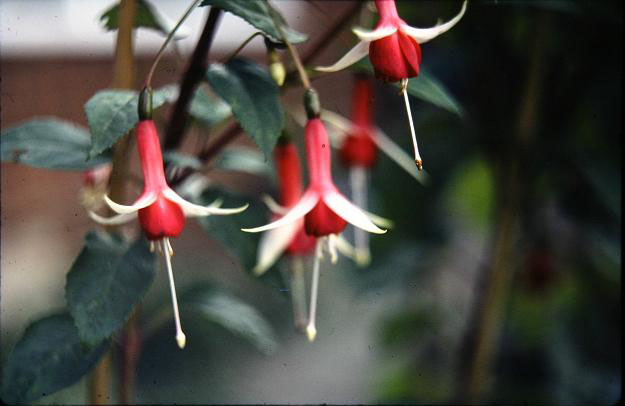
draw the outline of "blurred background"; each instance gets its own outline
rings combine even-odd
[[[290,300],[279,282],[281,274],[259,280],[249,274],[234,256],[204,228],[192,221],[175,244],[174,266],[180,289],[207,282],[228,290],[256,308],[274,327],[279,345],[268,355],[220,327],[188,323],[189,346],[182,353],[173,344],[170,324],[144,331],[136,392],[138,403],[465,403],[469,400],[492,403],[613,404],[622,397],[621,271],[622,3],[616,1],[472,1],[458,26],[422,47],[424,68],[442,82],[463,108],[461,117],[416,99],[412,107],[420,148],[431,181],[424,188],[381,153],[371,175],[370,210],[396,221],[388,235],[371,237],[373,260],[368,269],[357,268],[344,258],[335,266],[324,265],[321,278],[317,340],[312,344],[293,330]],[[5,0],[0,4],[1,122],[3,129],[35,116],[55,116],[86,125],[83,104],[97,91],[111,86],[115,34],[104,30],[98,18],[113,2],[65,0]],[[1,337],[2,361],[30,322],[64,306],[65,275],[83,245],[84,234],[94,227],[78,200],[83,175],[75,172],[48,171],[3,163],[1,178]],[[274,1],[290,25],[312,37],[300,47],[303,53],[353,4],[348,1]],[[376,81],[374,106],[376,124],[408,152],[411,147],[404,108],[395,88]],[[458,13],[460,1],[398,1],[399,14],[412,26],[429,27]],[[350,116],[353,73],[344,72],[314,80],[325,108]],[[227,13],[221,22],[210,59],[219,61],[255,31],[242,20]],[[142,81],[163,37],[149,30],[138,30],[135,36],[137,87]],[[160,271],[142,306],[145,325],[149,325],[150,312],[168,299],[165,273]],[[40,400],[39,404],[86,403],[86,380]],[[313,62],[330,65],[356,41],[347,28]],[[190,55],[208,11],[200,8],[184,24],[191,35],[177,42],[184,57]],[[156,72],[156,86],[176,82],[185,67],[169,56]],[[266,177],[234,174],[239,185],[255,192],[276,190]],[[160,13],[175,21],[186,6],[174,0],[151,0]],[[264,62],[265,46],[256,38],[241,55]],[[335,176],[340,189],[347,192],[346,170],[335,160]],[[299,103],[302,89],[294,88],[285,94],[285,105]],[[237,144],[252,146],[248,138],[238,137]],[[193,137],[202,137],[201,129],[193,128]]]

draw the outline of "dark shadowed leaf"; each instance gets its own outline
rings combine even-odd
[[[258,349],[264,353],[268,354],[274,351],[277,345],[275,335],[271,326],[263,316],[255,309],[238,298],[211,285],[198,286],[183,294],[181,300],[186,312],[195,312],[205,321],[216,323],[233,333],[246,339]]]
[[[90,156],[94,156],[111,147],[121,137],[130,131],[138,121],[137,105],[138,101],[138,92],[130,90],[109,89],[100,91],[90,98],[84,106],[92,137]],[[166,86],[153,92],[153,108],[156,109],[172,98],[177,89],[173,86]]]
[[[225,119],[231,115],[231,110],[229,105],[222,100],[214,96],[210,96],[204,91],[198,88],[194,94],[189,107],[189,114],[194,118],[202,125],[207,127],[211,127]]]
[[[163,16],[146,0],[137,0],[136,5],[135,19],[134,28],[145,28],[154,30],[166,36],[174,27],[176,23]],[[100,20],[104,24],[104,28],[109,31],[118,29],[119,9],[119,3],[116,3],[101,15]],[[185,37],[190,33],[183,27],[179,27],[173,39],[180,39]]]
[[[9,355],[3,371],[3,381],[2,400],[8,404],[30,402],[38,398],[73,384],[92,368],[107,347],[108,342],[101,343],[98,347],[87,347],[81,341],[71,316],[67,313],[63,313],[46,317],[35,322],[28,327],[20,340]]]
[[[262,154],[255,150],[249,148],[233,147],[227,149],[221,153],[215,163],[215,167],[223,170],[243,172],[255,175],[271,177],[274,175],[270,165],[265,161]]]
[[[84,170],[110,161],[110,156],[104,154],[88,161],[87,158],[91,143],[88,131],[81,127],[65,121],[54,118],[37,118],[3,131],[0,137],[0,148],[2,162],[13,162],[39,168],[71,170]]]
[[[283,127],[284,121],[284,115],[279,100],[279,91],[276,85],[267,72],[254,62],[242,59],[234,59],[225,65],[219,64],[213,64],[208,68],[206,76],[208,81],[216,93],[224,99],[230,106],[234,115],[244,129],[255,141],[267,157],[275,145]]]
[[[67,276],[66,298],[70,312],[74,319],[82,340],[91,346],[109,337],[125,323],[135,306],[142,298],[152,283],[155,273],[153,257],[142,236],[128,248],[118,239],[108,234],[91,232],[86,238],[86,244]]]
[[[419,75],[415,78],[411,78],[408,83],[408,93],[413,96],[456,114],[461,117],[463,116],[463,110],[459,103],[455,98],[443,84],[426,70],[421,67]],[[368,58],[364,58],[353,66],[358,70],[373,73],[373,68]]]
[[[306,41],[307,35],[296,31],[288,27],[285,20],[275,9],[271,7],[267,1],[261,0],[204,0],[199,6],[212,6],[221,8],[246,20],[249,24],[262,31],[269,36],[275,41],[281,41],[281,36],[272,18],[272,13],[274,13],[290,43],[300,43]]]

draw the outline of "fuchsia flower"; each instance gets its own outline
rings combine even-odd
[[[301,218],[283,226],[272,229],[265,233],[261,239],[258,250],[257,264],[254,269],[255,274],[260,275],[272,266],[284,252],[293,256],[304,256],[310,254],[313,250],[316,242],[315,238],[306,234],[304,228],[304,220]],[[296,205],[302,195],[302,190],[299,158],[295,145],[287,141],[277,145],[274,150],[274,154],[280,191],[280,206],[269,198],[264,199],[274,214],[274,219],[276,220]]]
[[[386,232],[375,225],[364,212],[354,205],[339,192],[333,181],[331,172],[330,146],[327,134],[322,122],[318,117],[309,120],[305,130],[306,144],[306,150],[310,184],[298,202],[281,218],[264,226],[242,230],[248,232],[259,232],[274,229],[293,222],[304,217],[306,233],[318,237],[341,233],[347,222],[372,233],[382,234]]]
[[[346,68],[361,59],[368,54],[377,76],[384,80],[393,82],[413,77],[418,75],[421,58],[420,45],[429,41],[449,30],[462,18],[466,9],[467,1],[463,1],[461,12],[448,22],[426,29],[412,27],[399,17],[394,0],[375,0],[376,5],[380,18],[374,30],[370,31],[360,28],[354,28],[353,31],[361,41],[338,61],[334,65],[326,67],[316,67],[317,70],[328,72],[335,72]]]
[[[186,217],[206,216],[211,214],[222,215],[238,213],[246,209],[247,205],[239,208],[227,209],[219,208],[218,202],[206,207],[190,203],[181,197],[168,186],[165,176],[162,154],[159,140],[154,123],[151,119],[145,119],[138,123],[135,130],[136,138],[144,180],[144,191],[131,206],[122,205],[114,202],[105,195],[104,200],[117,215],[109,218],[102,217],[93,212],[89,212],[90,217],[101,224],[112,225],[122,224],[138,217],[141,226],[146,236],[150,240],[152,249],[154,249],[154,241],[158,241],[158,249],[165,256],[168,270],[176,325],[176,339],[180,348],[185,347],[186,337],[181,328],[170,258],[174,253],[168,238],[179,236],[184,226]]]
[[[272,230],[304,219],[304,227],[307,234],[317,237],[317,242],[312,284],[310,312],[308,323],[306,330],[310,341],[314,340],[316,333],[315,320],[317,295],[319,275],[319,261],[322,254],[322,242],[327,240],[330,253],[336,259],[335,246],[337,234],[343,230],[348,222],[369,232],[380,234],[386,233],[370,220],[368,215],[344,197],[338,190],[333,181],[331,173],[331,157],[329,140],[324,125],[318,117],[318,108],[315,114],[309,114],[309,119],[305,131],[307,160],[309,176],[309,186],[296,204],[280,218],[264,226],[242,230],[248,232],[258,232]]]
[[[354,28],[353,32],[362,40],[338,61],[334,65],[325,67],[316,67],[317,71],[334,72],[344,69],[358,61],[368,54],[377,77],[385,81],[394,82],[401,81],[401,87],[409,120],[414,150],[414,159],[419,171],[423,165],[419,152],[406,89],[408,85],[408,79],[418,75],[421,61],[421,51],[420,44],[427,42],[449,30],[461,19],[465,12],[468,0],[464,0],[460,13],[449,21],[431,28],[423,29],[410,26],[399,17],[394,0],[375,0],[376,5],[380,18],[374,30],[370,31],[360,28]]]
[[[375,162],[377,151],[375,143],[373,139],[374,135],[372,120],[372,103],[373,91],[371,81],[363,77],[358,77],[355,84],[352,101],[352,121],[354,125],[343,140],[340,151],[340,156],[347,167],[359,167],[368,168],[372,167]]]

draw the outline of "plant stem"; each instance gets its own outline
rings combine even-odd
[[[263,35],[263,33],[259,31],[251,35],[233,52],[227,57],[223,59],[221,63],[225,64],[237,56],[246,45],[257,36],[262,35]]]
[[[136,5],[135,0],[120,0],[119,25],[116,42],[113,84],[113,88],[132,88],[134,79],[133,38],[132,38],[134,22],[136,13]],[[127,156],[131,139],[127,133],[114,147],[113,164],[110,181],[110,197],[116,201],[125,201],[126,183],[129,168]],[[111,353],[109,349],[92,371],[89,388],[89,394],[90,404],[101,405],[109,403],[111,398]]]
[[[208,55],[221,14],[221,9],[215,7],[211,7],[205,26],[192,55],[189,65],[182,79],[178,98],[175,103],[166,130],[163,146],[165,150],[175,149],[181,144],[188,120],[188,107],[196,87],[203,77],[208,66]]]
[[[195,0],[189,7],[173,28],[168,34],[166,38],[158,52],[147,76],[145,84],[147,87],[151,87],[151,82],[155,69],[163,54],[165,49],[175,34],[177,30],[191,13],[197,6],[200,0]]]
[[[539,102],[539,93],[543,83],[542,66],[544,62],[545,32],[548,28],[546,16],[542,15],[538,22],[534,38],[533,52],[531,56],[526,90],[520,110],[515,140],[514,157],[502,161],[504,175],[500,178],[498,190],[504,191],[500,197],[501,205],[499,222],[495,235],[491,266],[487,269],[485,291],[482,301],[476,300],[474,320],[477,320],[477,329],[474,336],[469,332],[464,339],[472,345],[468,359],[467,380],[460,396],[472,403],[481,402],[488,388],[493,360],[496,354],[498,337],[503,319],[504,309],[512,278],[514,258],[513,248],[520,220],[519,211],[519,202],[523,195],[521,167],[522,159],[520,155],[527,147],[533,138],[536,127]]]

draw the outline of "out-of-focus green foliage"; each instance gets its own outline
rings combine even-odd
[[[9,404],[29,402],[58,390],[74,383],[92,367],[106,349],[108,343],[103,343],[95,348],[85,346],[80,339],[72,318],[69,314],[63,313],[46,317],[33,323],[28,327],[8,358],[3,371],[2,399]]]
[[[136,5],[134,28],[145,28],[154,30],[165,36],[174,28],[175,23],[165,18],[158,13],[152,4],[145,0],[137,0]],[[103,24],[105,29],[109,31],[118,29],[119,10],[120,6],[118,2],[108,9],[100,16],[100,20]],[[180,28],[174,36],[174,38],[179,38],[184,37]]]
[[[214,91],[226,101],[230,106],[234,115],[244,129],[254,140],[267,157],[275,145],[284,125],[284,114],[279,99],[279,89],[266,71],[254,62],[243,59],[234,59],[224,65],[216,63],[210,65],[206,73],[206,78]]]
[[[152,283],[155,273],[153,256],[149,250],[145,239],[141,237],[129,247],[120,240],[109,234],[93,232],[87,235],[85,246],[68,273],[65,293],[68,307],[78,329],[79,335],[84,342],[90,345],[95,345],[106,339],[123,326],[135,306],[142,298]]]
[[[17,126],[5,130],[0,137],[0,147],[2,162],[13,162],[39,168],[71,170],[82,170],[94,167],[110,161],[109,154],[103,154],[88,161],[88,156],[90,145],[90,138],[87,130],[77,125],[53,117],[33,119]]]
[[[268,1],[256,0],[204,0],[199,6],[209,6],[218,7],[242,18],[250,24],[263,32],[269,36],[275,41],[282,41],[282,37],[279,30],[276,26],[274,18],[279,22],[288,40],[292,43],[300,43],[306,41],[307,36],[290,28],[280,13],[271,6]]]

